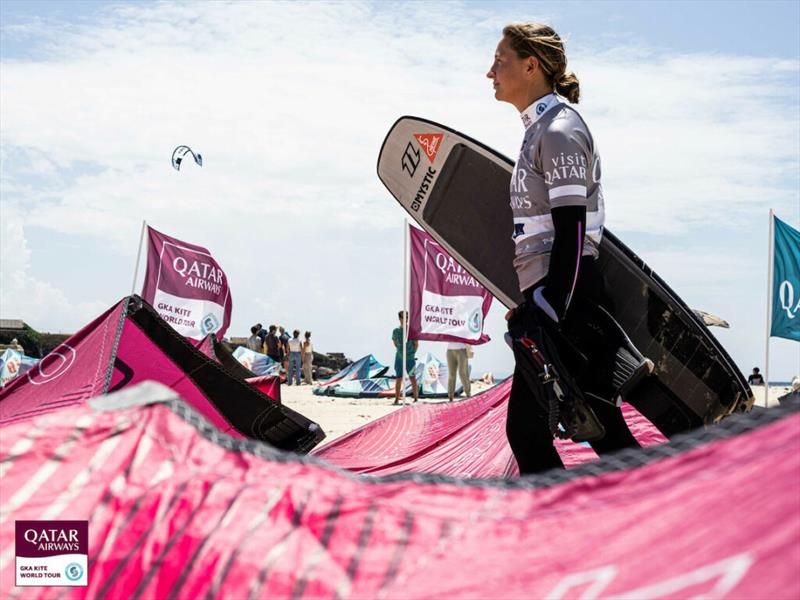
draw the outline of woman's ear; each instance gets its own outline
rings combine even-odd
[[[535,73],[538,67],[538,63],[537,59],[531,56],[532,57],[528,57],[527,62],[526,73],[531,74]]]

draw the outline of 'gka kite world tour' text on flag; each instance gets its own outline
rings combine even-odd
[[[774,246],[773,279],[771,321],[770,336],[800,341],[800,232],[774,216]]]
[[[490,338],[483,333],[483,324],[492,302],[492,295],[460,265],[429,235],[421,230],[410,226],[411,285],[409,339],[460,342],[476,345],[488,342]]]
[[[148,226],[148,253],[147,268],[142,297],[156,309],[160,316],[182,335],[189,338],[201,339],[212,332],[221,338],[229,327],[232,309],[232,301],[226,275],[207,249],[163,234]]]

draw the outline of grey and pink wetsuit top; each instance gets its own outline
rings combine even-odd
[[[522,291],[528,289],[547,275],[554,236],[554,225],[550,209],[565,206],[586,206],[586,232],[581,250],[583,256],[597,256],[604,223],[604,207],[602,191],[600,159],[590,131],[577,111],[554,94],[549,94],[537,100],[521,113],[525,133],[519,157],[513,171],[510,188],[510,200],[514,221],[513,239],[516,245],[514,264]]]

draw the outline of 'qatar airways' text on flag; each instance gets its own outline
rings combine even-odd
[[[147,268],[142,295],[144,299],[154,307],[160,316],[182,335],[189,338],[200,339],[213,332],[221,339],[229,327],[232,309],[232,301],[226,275],[207,249],[163,234],[148,226],[148,253]]]
[[[460,342],[476,345],[487,342],[491,339],[483,333],[483,324],[492,302],[492,295],[460,265],[428,234],[410,226],[411,284],[409,338],[420,340]]]

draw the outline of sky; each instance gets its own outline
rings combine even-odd
[[[446,124],[514,157],[524,130],[514,107],[496,102],[486,74],[503,25],[515,20],[550,22],[566,41],[569,66],[581,79],[581,113],[590,126],[603,160],[607,226],[659,273],[690,306],[725,317],[732,327],[713,331],[745,374],[764,366],[769,208],[791,226],[800,227],[800,2],[424,2],[402,3],[360,2],[0,2],[0,317],[22,319],[39,331],[74,332],[131,291],[142,219],[169,235],[209,248],[229,277],[234,304],[231,336],[246,336],[254,322],[312,331],[317,351],[343,352],[353,359],[372,353],[385,364],[393,362],[391,335],[402,300],[402,233],[405,214],[376,177],[376,161],[385,133],[400,115],[416,115]],[[472,375],[511,373],[514,361],[503,340],[505,310],[496,302],[485,324],[492,341],[476,349]],[[800,372],[800,343],[772,339],[769,379],[785,381]],[[185,143],[204,155],[203,168],[188,164],[178,173],[169,166],[172,148]],[[444,344],[423,343],[420,348],[444,358]]]

